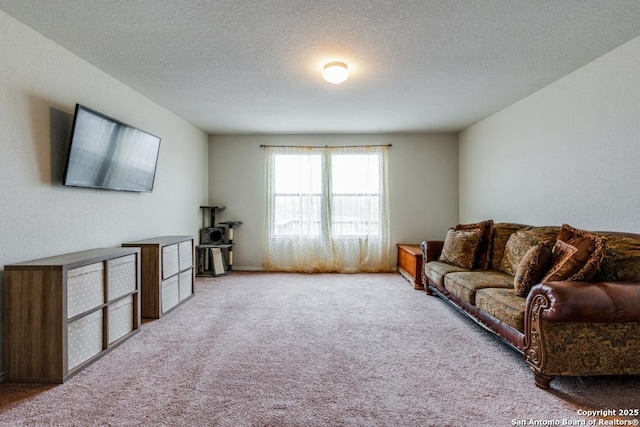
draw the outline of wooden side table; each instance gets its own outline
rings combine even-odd
[[[423,258],[420,245],[414,244],[397,244],[398,251],[397,262],[397,268],[399,273],[414,286],[414,289],[424,289],[422,282],[422,268]]]

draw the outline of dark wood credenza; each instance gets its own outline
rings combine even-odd
[[[62,383],[140,330],[140,250],[136,248],[101,248],[29,261],[5,266],[4,324],[5,328],[5,354],[7,381]]]
[[[420,245],[416,244],[397,244],[398,251],[397,260],[397,268],[399,273],[413,285],[415,289],[424,289],[422,282],[422,258],[423,258]]]
[[[143,318],[158,319],[194,295],[194,240],[192,236],[162,236],[123,244],[122,247],[135,247],[141,249],[141,273],[142,277],[141,298],[141,310]]]

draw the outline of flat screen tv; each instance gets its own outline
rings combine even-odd
[[[151,192],[153,188],[161,138],[151,134],[100,113],[77,103],[75,111],[63,181],[64,185],[69,186],[140,192]]]

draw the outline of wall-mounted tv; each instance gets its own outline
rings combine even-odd
[[[75,111],[66,165],[64,173],[63,184],[69,186],[140,192],[151,192],[153,188],[161,138],[100,113],[77,103]]]

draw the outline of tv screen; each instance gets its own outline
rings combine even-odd
[[[154,182],[160,143],[160,138],[97,112],[77,103],[74,117],[66,166],[63,181],[65,186],[83,187],[140,192],[152,192]]]

